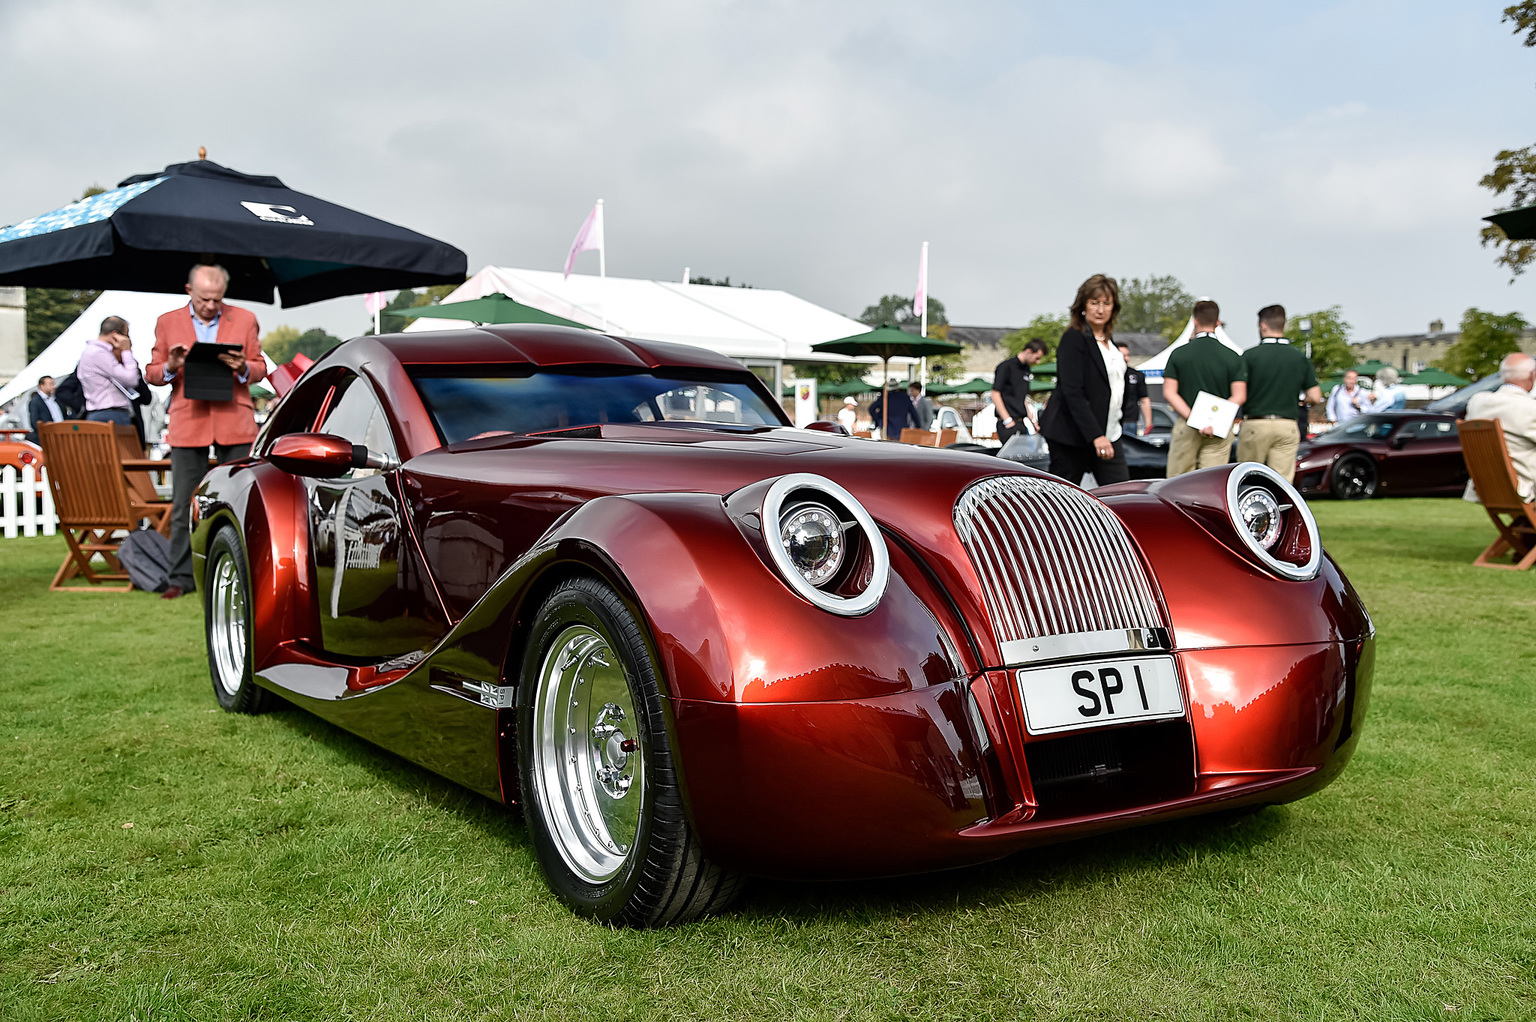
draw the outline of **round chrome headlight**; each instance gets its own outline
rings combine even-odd
[[[806,502],[794,506],[782,512],[779,522],[780,539],[794,568],[811,584],[819,587],[834,576],[843,563],[846,547],[843,524],[832,510],[822,504]]]
[[[1262,486],[1249,486],[1238,494],[1236,509],[1238,522],[1260,546],[1267,550],[1272,550],[1282,534],[1283,519],[1281,506],[1270,491]]]
[[[882,597],[889,578],[889,554],[877,524],[855,497],[844,488],[820,475],[796,473],[777,478],[765,493],[761,511],[762,535],[772,562],[792,590],[821,609],[844,616],[856,616],[870,611]]]
[[[1226,493],[1228,511],[1235,531],[1247,547],[1262,564],[1281,577],[1299,581],[1315,579],[1321,567],[1322,546],[1314,517],[1302,496],[1289,482],[1268,466],[1246,461],[1234,467],[1228,475]]]

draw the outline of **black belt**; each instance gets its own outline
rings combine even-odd
[[[1294,419],[1295,415],[1263,415],[1261,416],[1246,416],[1246,418],[1253,419],[1260,419],[1283,420],[1290,421]]]

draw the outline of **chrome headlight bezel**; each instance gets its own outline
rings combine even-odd
[[[1322,547],[1315,519],[1306,502],[1293,485],[1268,466],[1254,462],[1244,462],[1234,467],[1227,477],[1226,494],[1227,509],[1233,529],[1250,552],[1266,567],[1277,575],[1294,581],[1306,581],[1317,577],[1321,567]],[[1240,508],[1240,500],[1243,494],[1256,485],[1269,491],[1277,505],[1289,503],[1290,507],[1280,512],[1284,517],[1277,542],[1292,525],[1288,517],[1294,515],[1307,536],[1309,555],[1305,563],[1299,564],[1277,558],[1253,536],[1243,519]]]
[[[795,593],[821,609],[843,616],[857,616],[868,612],[878,604],[887,586],[890,569],[889,553],[876,523],[858,500],[844,488],[824,477],[810,473],[794,473],[776,478],[764,495],[761,511],[762,535],[772,562],[781,576]],[[841,519],[839,511],[845,512],[860,532],[872,563],[870,581],[857,593],[846,597],[820,588],[807,579],[796,567],[782,539],[781,521],[786,509],[796,511],[808,502],[825,506]],[[837,576],[835,571],[828,580]]]

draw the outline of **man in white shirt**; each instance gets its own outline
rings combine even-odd
[[[1536,501],[1536,395],[1532,392],[1536,384],[1536,358],[1521,351],[1506,355],[1500,366],[1502,384],[1496,391],[1474,395],[1469,401],[1466,413],[1468,419],[1496,419],[1502,424],[1506,445],[1516,472],[1519,497],[1527,503]],[[1469,481],[1467,499],[1475,499],[1475,493]]]
[[[857,401],[850,396],[845,398],[844,407],[837,414],[838,421],[847,431],[850,435],[854,432],[857,416]]]
[[[1330,392],[1326,406],[1327,419],[1333,424],[1341,424],[1347,422],[1361,414],[1371,403],[1370,396],[1360,387],[1358,374],[1353,368],[1345,372],[1342,383],[1334,387]]]

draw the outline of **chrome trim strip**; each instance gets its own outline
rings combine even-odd
[[[1031,665],[1046,661],[1073,659],[1107,653],[1140,652],[1169,649],[1166,630],[1158,628],[1132,628],[1073,633],[1003,641],[1000,645],[1004,667]]]

